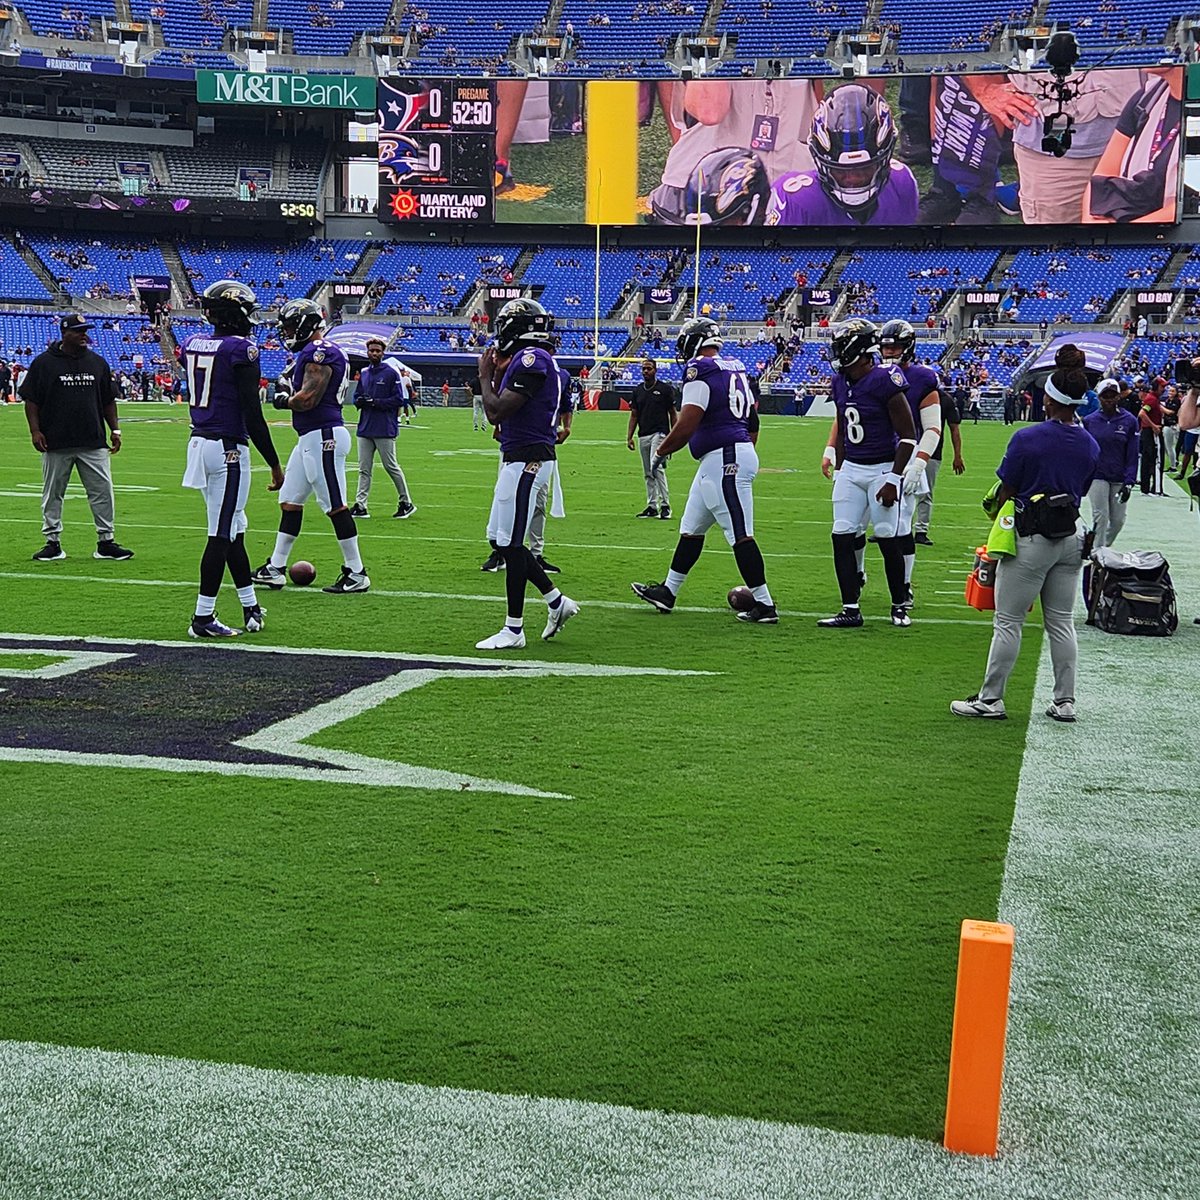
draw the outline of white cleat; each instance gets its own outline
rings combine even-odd
[[[526,644],[525,635],[523,629],[515,632],[504,626],[497,634],[476,643],[476,649],[485,650],[500,650],[524,648]]]
[[[563,595],[558,606],[548,609],[548,620],[542,635],[543,640],[549,640],[553,638],[566,622],[580,612],[580,605],[568,597]]]

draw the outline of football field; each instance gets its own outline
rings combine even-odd
[[[962,603],[962,584],[986,527],[977,500],[990,483],[1008,432],[993,423],[962,427],[967,476],[940,475],[932,540],[918,557],[913,627],[892,628],[879,554],[869,547],[864,630],[819,631],[814,620],[838,609],[829,545],[829,485],[818,472],[825,422],[765,418],[755,524],[782,623],[746,628],[723,602],[738,579],[730,551],[714,532],[674,614],[662,617],[631,595],[628,582],[664,577],[678,523],[632,519],[645,502],[639,457],[623,445],[627,414],[582,412],[560,456],[566,519],[548,521],[546,556],[563,569],[556,581],[583,609],[552,643],[538,639],[545,609],[530,593],[526,651],[488,658],[473,645],[502,624],[504,576],[479,572],[497,453],[463,409],[423,409],[398,442],[417,515],[394,521],[395,494],[377,469],[370,518],[359,523],[370,594],[325,596],[339,562],[327,520],[311,505],[294,556],[317,564],[319,586],[265,594],[267,630],[223,645],[187,642],[204,529],[200,495],[179,487],[188,425],[180,407],[124,405],[125,450],[114,460],[118,539],[137,553],[128,563],[97,562],[87,504],[74,484],[66,507],[65,561],[39,564],[40,470],[16,405],[1,411],[0,517],[6,530],[0,646],[0,761],[5,811],[0,846],[0,1042],[76,1047],[441,1089],[937,1142],[942,1127],[959,921],[997,918],[1041,645],[1032,623],[1002,723],[954,721],[946,705],[978,687],[991,622]],[[256,566],[272,547],[278,512],[260,464],[248,509],[250,558]],[[679,456],[668,470],[678,512],[692,472]],[[84,1165],[71,1188],[0,1195],[93,1195]],[[237,602],[226,584],[217,612],[236,624]],[[278,423],[273,434],[285,458],[295,435]]]

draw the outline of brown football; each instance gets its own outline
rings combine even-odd
[[[289,575],[293,584],[297,586],[308,586],[315,580],[317,572],[315,566],[310,562],[303,560],[298,560],[289,567]]]
[[[727,598],[730,608],[736,611],[748,611],[755,603],[753,595],[749,588],[744,586],[738,586],[729,591]]]

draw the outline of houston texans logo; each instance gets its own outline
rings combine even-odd
[[[428,107],[428,92],[411,93],[402,91],[387,83],[381,82],[379,86],[379,103],[378,118],[381,131],[401,132],[410,128]]]

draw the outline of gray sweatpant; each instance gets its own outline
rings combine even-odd
[[[374,454],[378,452],[381,464],[397,489],[398,497],[401,501],[409,499],[405,476],[397,461],[396,450],[396,438],[371,438],[358,436],[358,452],[359,470],[356,499],[357,504],[367,507],[372,478]]]
[[[1088,498],[1091,505],[1093,517],[1094,543],[1095,548],[1113,545],[1117,536],[1125,524],[1127,512],[1127,503],[1120,502],[1119,494],[1125,485],[1121,483],[1102,480],[1095,480],[1089,489]]]
[[[639,447],[643,464],[648,506],[669,506],[669,493],[665,465],[659,464],[656,470],[652,468],[654,450],[666,439],[662,432],[649,435],[639,436]]]
[[[928,492],[918,495],[913,526],[913,532],[928,533],[930,524],[933,505],[933,493],[936,479],[942,463],[942,459],[931,459],[926,463],[925,478],[928,484]]]
[[[541,557],[544,551],[546,518],[547,518],[546,499],[549,488],[534,489],[535,500],[533,513],[530,520],[529,533],[529,548],[536,557]]]
[[[91,508],[98,541],[108,541],[114,538],[114,497],[111,473],[111,453],[107,448],[93,449],[71,448],[45,451],[42,456],[43,486],[43,535],[47,541],[59,541],[62,533],[62,511],[64,498],[73,468],[77,470]]]
[[[1073,617],[1076,598],[1080,595],[1079,577],[1082,566],[1081,537],[1077,534],[1054,541],[1038,535],[1017,538],[1017,555],[1001,559],[997,567],[993,634],[984,680],[978,694],[983,700],[1003,699],[1006,685],[1019,653],[1024,622],[1034,599],[1041,598],[1044,628],[1049,641],[1054,678],[1054,700],[1075,700],[1077,648]]]

